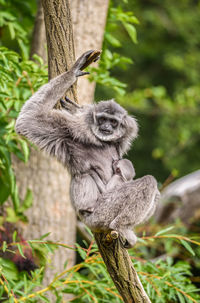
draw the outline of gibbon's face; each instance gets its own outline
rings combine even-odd
[[[123,119],[126,115],[126,113],[124,109],[123,109],[117,104],[113,101],[102,101],[97,105],[96,109],[93,114],[93,123],[91,129],[95,136],[102,141],[109,142],[107,141],[112,141],[112,142],[119,139],[124,136],[125,132],[126,134],[126,129],[123,122]]]

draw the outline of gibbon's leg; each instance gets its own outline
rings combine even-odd
[[[157,189],[157,192],[155,196],[154,203],[152,205],[152,209],[151,207],[147,213],[146,212],[146,217],[145,217],[143,222],[147,221],[154,213],[156,209],[156,208],[158,205],[159,199],[160,201],[160,196],[161,196],[159,191]]]
[[[119,231],[119,233],[125,241],[124,242],[124,247],[128,249],[133,247],[136,243],[137,241],[137,237],[131,228],[131,226],[128,230],[128,228],[119,228],[118,233]],[[110,228],[114,230],[116,229],[114,228]]]
[[[157,183],[153,176],[145,176],[139,179],[127,182],[115,187],[115,189],[102,194],[99,198],[96,204],[94,211],[91,215],[86,218],[85,223],[94,231],[98,231],[105,230],[114,229],[120,232],[120,230],[129,230],[138,224],[143,222],[155,203],[155,198],[158,190],[157,187]],[[127,233],[130,235],[130,232],[124,232]],[[131,238],[134,238],[133,233]]]
[[[120,226],[134,226],[146,221],[147,216],[152,215],[156,205],[157,199],[156,199],[158,191],[157,187],[157,183],[153,176],[144,176],[143,178],[136,180],[136,182],[133,181],[134,185],[134,189],[136,186],[136,191],[133,196],[133,199],[126,203],[122,209],[122,210],[115,219],[111,222],[110,227],[115,228],[120,228]]]

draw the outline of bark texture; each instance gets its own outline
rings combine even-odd
[[[120,239],[108,241],[108,235],[101,233],[95,233],[95,239],[97,243],[99,250],[106,265],[108,271],[117,289],[121,295],[125,303],[151,303],[151,302],[147,295],[133,266],[129,255],[126,249],[124,248]]]
[[[42,0],[43,5],[46,33],[48,56],[48,68],[49,80],[60,74],[70,69],[73,64],[75,60],[75,54],[73,32],[70,5],[68,0],[59,0],[55,2],[51,0]],[[68,96],[77,102],[76,86],[73,86],[68,93]]]
[[[29,220],[28,224],[21,226],[22,232],[25,239],[30,239],[37,238],[46,233],[51,232],[51,234],[48,238],[56,242],[62,242],[67,244],[73,246],[76,240],[76,216],[70,202],[69,193],[69,189],[70,177],[67,172],[57,160],[50,157],[35,148],[31,148],[30,158],[27,164],[22,163],[19,159],[14,158],[14,164],[21,197],[24,198],[27,187],[32,190],[34,199],[33,206],[27,212],[27,216]],[[40,0],[36,18],[36,22],[34,30],[32,45],[32,54],[35,53],[41,56],[45,61],[47,52],[46,45],[46,36],[43,11],[41,2]],[[75,254],[73,250],[66,250],[60,247],[53,256],[52,261],[52,267],[47,269],[46,276],[46,283],[50,282],[54,274],[63,270],[63,265],[67,258],[68,262],[68,266],[73,266],[75,259]],[[65,60],[71,62],[73,58],[68,58],[65,53]],[[61,43],[67,44],[66,39]],[[69,55],[74,56],[74,52]],[[64,66],[68,66],[66,62]],[[62,21],[66,23],[68,21]],[[60,70],[61,72],[65,70]]]
[[[47,63],[47,54],[46,37],[45,28],[43,11],[42,2],[40,1],[39,0],[37,13],[34,26],[32,42],[30,54],[31,59],[35,53],[36,54],[40,56],[44,61],[44,63]]]
[[[69,195],[69,186],[70,178],[66,170],[55,159],[51,158],[35,149],[31,149],[31,153],[27,165],[15,158],[13,162],[16,173],[20,194],[23,200],[27,188],[31,189],[34,197],[33,206],[26,212],[30,222],[22,226],[24,238],[29,239],[37,238],[46,233],[51,232],[51,236],[49,238],[53,241],[60,241],[66,244],[73,246],[76,240],[76,217],[71,205]],[[77,35],[75,41],[78,45],[78,49],[77,54],[80,54],[86,50],[93,48],[100,49],[103,37],[105,20],[107,14],[108,0],[102,0],[102,2],[96,0],[92,1],[72,0],[72,14],[75,30]],[[59,0],[58,1],[49,1],[50,4],[56,2],[56,8],[52,12],[48,19],[49,24],[54,21],[53,29],[58,31],[58,34],[53,37],[51,43],[51,36],[48,37],[50,43],[56,44],[57,40],[59,45],[54,45],[54,54],[56,59],[50,72],[51,76],[55,76],[58,71],[62,72],[73,63],[74,53],[72,43],[63,47],[64,44],[69,38],[64,31],[72,29],[68,24],[70,16],[62,9],[61,4],[66,8],[67,2]],[[52,261],[52,266],[47,273],[47,281],[50,282],[55,272],[61,272],[63,269],[63,265],[68,258],[68,266],[72,266],[75,260],[75,255],[74,251],[61,248],[56,252]],[[42,11],[40,4],[38,15],[40,20],[36,20],[35,33],[33,37],[33,42],[32,53],[36,53],[45,59],[40,51],[41,47],[45,48],[46,38],[44,28],[44,19],[41,13]],[[88,96],[87,101],[91,102],[93,98],[94,86],[89,83],[87,79],[79,79],[84,82],[79,91],[79,95],[82,96],[88,91]],[[90,30],[82,36],[82,27],[85,22]],[[94,16],[101,16],[101,21],[94,20]],[[59,51],[58,58],[57,58],[55,51]],[[90,37],[91,31],[95,33]],[[47,5],[47,1],[44,1],[44,5]],[[64,20],[60,21],[63,15]],[[50,54],[53,61],[54,57]],[[64,53],[62,58],[62,51]]]
[[[103,38],[104,29],[106,21],[109,0],[70,0],[72,15],[72,19],[74,27],[74,36],[76,53],[76,57],[80,56],[83,52],[92,49],[101,50]],[[90,83],[85,76],[77,83],[78,89],[79,103],[81,104],[90,103],[93,99],[95,87],[95,83]]]

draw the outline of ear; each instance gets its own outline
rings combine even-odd
[[[138,125],[137,121],[134,117],[128,116],[125,119],[125,126],[127,130],[127,134],[130,140],[132,140],[136,138],[138,134]]]
[[[119,152],[120,156],[123,156],[130,148],[132,141],[137,137],[138,133],[138,125],[136,119],[128,115],[124,118],[124,126],[126,129],[125,135],[122,139],[119,146]]]

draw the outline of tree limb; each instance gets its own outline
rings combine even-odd
[[[134,268],[127,250],[123,246],[122,242],[120,238],[114,239],[112,238],[116,237],[116,234],[95,233],[94,235],[100,252],[109,273],[117,289],[121,295],[125,303],[151,303],[151,302],[146,293]]]

